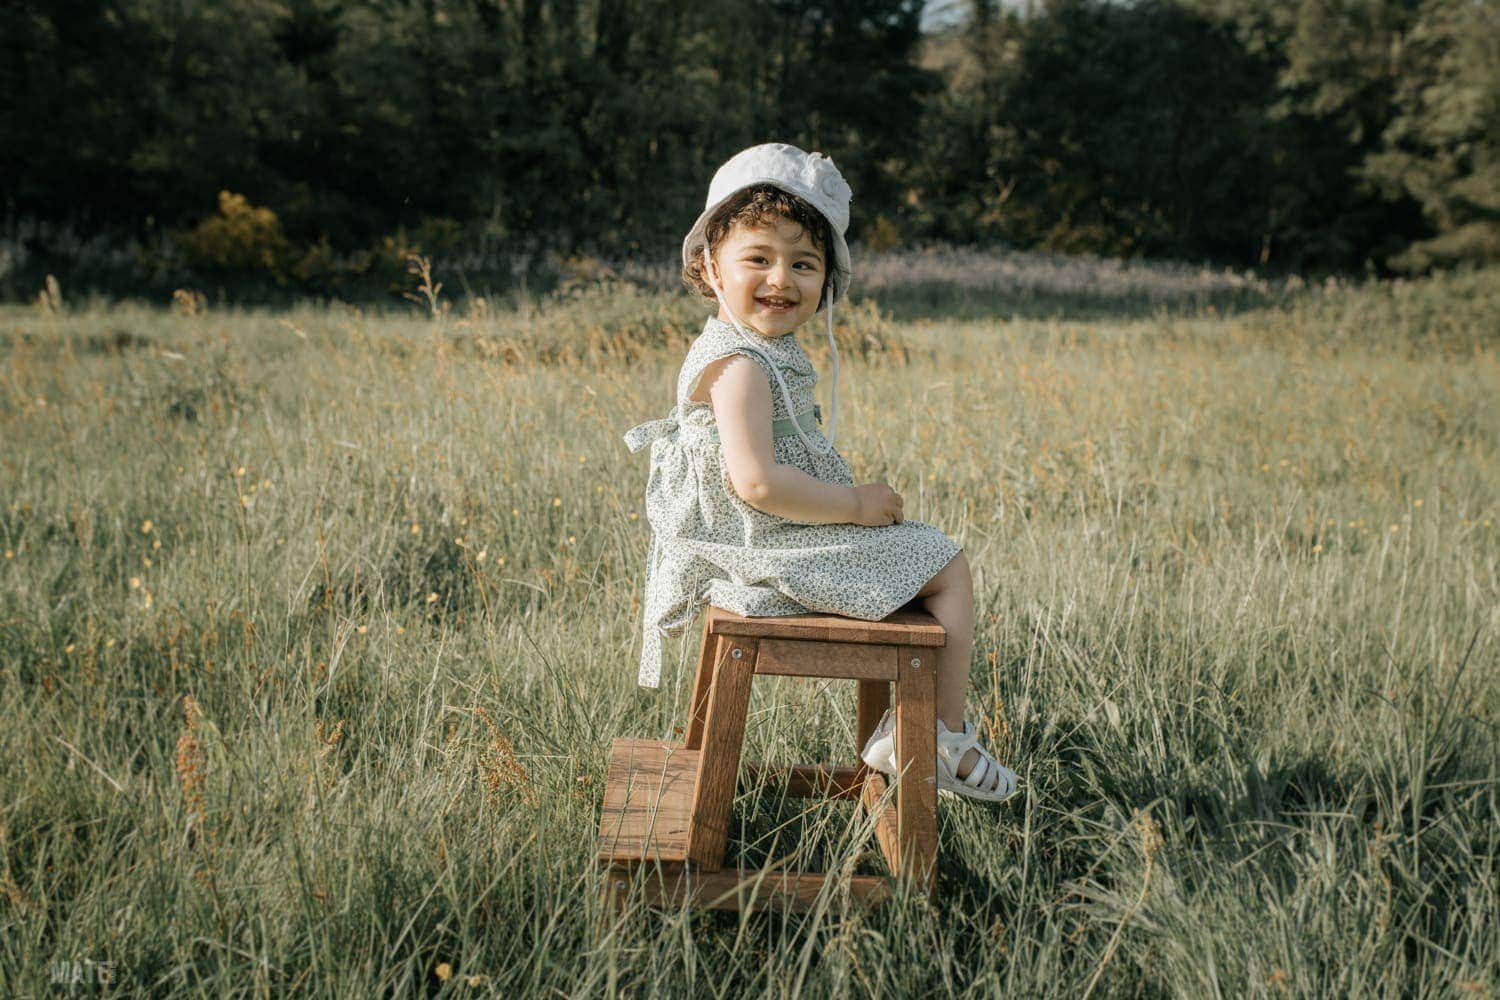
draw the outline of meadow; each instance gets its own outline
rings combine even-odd
[[[971,714],[1024,787],[1002,807],[943,802],[937,904],[903,892],[886,908],[863,909],[835,887],[807,914],[605,910],[592,856],[610,739],[669,736],[683,726],[697,631],[672,642],[660,692],[635,687],[645,558],[644,455],[629,455],[620,435],[670,408],[677,366],[704,308],[647,281],[581,281],[551,297],[379,310],[336,304],[238,310],[183,292],[174,303],[66,302],[61,288],[0,312],[0,994],[382,995],[740,996],[1496,996],[1500,973],[1500,271],[1479,271],[1418,281],[1271,285],[1225,276],[961,256],[929,267],[872,265],[867,298],[843,313],[839,443],[861,481],[887,480],[905,495],[907,513],[959,538],[974,569],[977,607]],[[852,806],[788,801],[763,786],[742,791],[730,848],[740,860],[879,872],[882,864]],[[853,693],[843,684],[789,681],[756,686],[746,754],[773,761],[852,758]],[[803,338],[825,377],[828,359],[819,334]]]

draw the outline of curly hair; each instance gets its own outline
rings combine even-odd
[[[735,193],[711,217],[705,228],[705,237],[710,253],[716,253],[723,240],[736,225],[758,226],[784,219],[798,225],[809,237],[814,246],[825,257],[825,278],[819,308],[825,306],[837,263],[832,257],[832,229],[827,219],[803,199],[770,184],[751,185]],[[709,300],[716,299],[705,274],[705,264],[699,251],[682,268],[682,280],[688,289]]]

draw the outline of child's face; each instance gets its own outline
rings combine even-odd
[[[770,339],[792,332],[816,314],[825,278],[825,258],[812,242],[808,233],[794,221],[781,218],[762,225],[736,224],[723,239],[715,255],[724,298],[738,319]],[[728,323],[730,319],[721,308],[720,319]]]

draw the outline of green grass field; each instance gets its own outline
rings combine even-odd
[[[1496,996],[1500,969],[1500,272],[1409,283],[1320,287],[1224,301],[1097,303],[1059,293],[1010,311],[1003,296],[885,287],[847,322],[838,439],[861,481],[891,481],[915,516],[960,539],[974,568],[977,606],[971,715],[1025,784],[1006,806],[942,804],[939,897],[865,911],[834,891],[809,915],[603,911],[592,857],[608,743],[617,736],[666,736],[683,723],[695,635],[673,644],[659,694],[634,686],[645,556],[644,455],[629,455],[620,435],[668,410],[680,356],[703,311],[677,294],[602,289],[550,302],[458,310],[439,319],[334,306],[267,312],[97,304],[0,310],[0,995],[99,992],[222,995],[699,995]],[[784,858],[841,871],[882,871],[850,805],[783,802],[772,789],[745,790],[731,849],[748,864]],[[852,758],[852,692],[841,684],[786,681],[756,687],[747,754],[782,761]]]

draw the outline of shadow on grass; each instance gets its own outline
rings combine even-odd
[[[1452,939],[1452,921],[1472,909],[1471,899],[1489,884],[1494,845],[1496,740],[1493,728],[1449,707],[1412,708],[1412,732],[1424,731],[1428,741],[1382,748],[1339,767],[1319,752],[1273,751],[1230,743],[1185,758],[1207,763],[1189,773],[1170,762],[1161,767],[1119,766],[1124,757],[1112,741],[1075,743],[1054,748],[1059,784],[1044,779],[1030,793],[1038,800],[1025,846],[1030,869],[1041,872],[1068,897],[1133,893],[1149,854],[1160,849],[1180,893],[1208,892],[1234,872],[1261,882],[1272,895],[1290,900],[1320,885],[1343,884],[1352,896],[1376,900],[1389,909],[1399,945],[1414,955],[1432,941]],[[961,813],[940,811],[939,897],[964,900],[976,916],[1003,919],[1008,902],[996,883],[997,871],[1014,861],[1012,850],[988,867],[950,845],[996,836],[995,813]],[[1061,728],[1085,730],[1088,723],[1074,720]]]
[[[727,850],[732,862],[748,869],[771,867],[822,874],[841,866],[841,855],[849,849],[849,826],[862,822],[862,813],[857,801],[803,798],[787,794],[784,787],[769,783],[750,794],[739,796],[731,816]],[[886,875],[888,870],[872,834],[860,851],[854,874]]]

